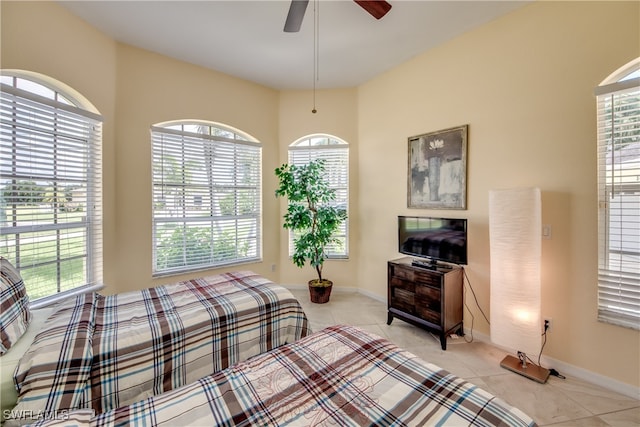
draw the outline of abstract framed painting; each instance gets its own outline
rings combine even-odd
[[[427,133],[408,138],[408,186],[407,207],[412,208],[435,209],[466,209],[467,177],[467,146],[468,124],[456,127]]]

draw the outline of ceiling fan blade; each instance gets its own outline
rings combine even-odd
[[[375,18],[379,20],[387,14],[392,7],[392,5],[386,1],[378,0],[379,1],[373,0],[353,0]]]
[[[286,20],[284,28],[284,32],[299,32],[309,0],[292,0],[290,6]]]

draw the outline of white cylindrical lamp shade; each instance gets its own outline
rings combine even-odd
[[[539,352],[541,343],[541,196],[539,188],[517,188],[519,189],[492,190],[489,195],[490,265],[491,288],[490,293],[490,326],[492,342],[501,347],[534,355]]]

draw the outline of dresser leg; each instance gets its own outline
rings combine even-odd
[[[446,351],[447,342],[446,339],[446,335],[444,332],[440,334],[441,349]]]
[[[393,319],[393,316],[389,311],[387,321],[387,325],[390,325],[391,324]]]

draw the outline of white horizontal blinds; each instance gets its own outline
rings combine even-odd
[[[166,274],[207,268],[240,262],[258,260],[260,256],[261,166],[261,147],[259,143],[246,140],[236,133],[204,124],[180,124],[168,128],[152,127],[153,167],[153,220],[154,274]]]
[[[13,87],[2,83],[0,97],[0,253],[11,261],[21,271],[31,301],[102,282],[102,228],[101,123],[98,115],[69,104],[68,100],[49,88],[50,96],[46,97],[16,88],[16,86],[45,89],[37,83],[3,76],[2,82],[14,82]]]
[[[607,90],[598,92],[598,166],[599,210],[599,262],[598,303],[600,320],[640,330],[640,79],[636,78],[605,86]]]
[[[349,166],[349,147],[347,143],[327,135],[316,135],[296,142],[289,147],[289,164],[302,165],[321,158],[325,160],[325,172],[332,188],[336,190],[336,196],[335,205],[348,210]],[[341,224],[339,230],[333,236],[339,243],[328,245],[326,249],[327,256],[331,258],[348,258],[348,219]],[[292,255],[294,246],[293,240],[296,234],[289,232],[289,254]]]

